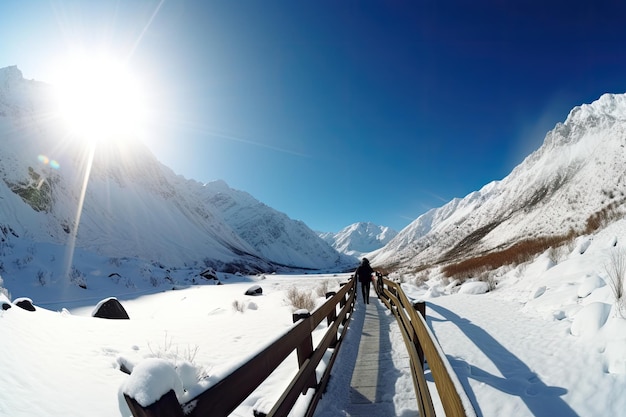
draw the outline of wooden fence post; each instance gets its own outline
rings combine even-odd
[[[418,338],[416,334],[414,335],[414,341],[420,361],[420,364],[423,368],[424,362],[424,353]],[[422,301],[423,302],[417,302],[413,303],[413,308],[426,320],[426,303]],[[415,333],[415,329],[414,332]]]
[[[339,302],[340,310],[346,305],[347,298],[349,297],[349,293],[346,293],[346,295],[340,299],[340,304]],[[344,282],[340,284],[342,287],[348,284],[348,282]]]
[[[337,317],[337,312],[336,307],[332,309],[332,310],[327,317],[327,326],[330,327]],[[331,348],[335,348],[337,344],[338,340],[337,337],[337,333],[335,332],[332,340],[330,343],[329,347]],[[326,299],[327,299],[331,298],[336,295],[336,292],[332,291],[330,292],[325,293]]]
[[[383,277],[381,273],[377,271],[376,272],[376,277],[374,285],[376,293],[380,297],[378,298],[382,297],[383,281]]]
[[[310,332],[309,332],[307,337],[298,345],[297,350],[298,366],[302,367],[306,360],[310,358],[313,353],[313,347],[312,336]],[[295,313],[292,315],[293,323],[295,323],[301,319],[306,320],[310,320],[311,314],[307,311],[299,313]],[[305,394],[308,388],[314,388],[317,386],[317,382],[315,374],[312,374],[304,388],[302,394]]]
[[[146,407],[141,406],[134,398],[132,398],[125,394],[124,396],[131,412],[134,417],[185,417],[182,409],[173,390],[170,390],[154,403]]]

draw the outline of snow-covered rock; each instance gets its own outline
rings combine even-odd
[[[462,284],[459,290],[459,294],[483,294],[489,291],[489,287],[488,283],[480,281],[473,282],[466,282]]]

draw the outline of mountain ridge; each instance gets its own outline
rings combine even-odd
[[[563,124],[559,123],[546,134],[543,144],[526,158],[503,179],[489,183],[463,198],[454,199],[442,207],[433,209],[422,215],[404,229],[384,248],[374,256],[374,262],[408,268],[418,268],[425,265],[434,265],[488,253],[511,245],[517,241],[547,236],[564,235],[573,231],[584,233],[588,219],[611,204],[621,206],[626,191],[624,174],[622,168],[626,162],[626,94],[605,94],[592,103],[574,107]]]
[[[361,258],[364,254],[369,253],[382,248],[394,237],[399,233],[389,227],[376,225],[370,222],[358,222],[345,227],[337,233],[328,232],[324,233],[320,232],[319,235],[338,251],[347,255]]]
[[[278,269],[342,269],[354,263],[351,259],[338,253],[304,224],[259,202],[247,193],[231,189],[224,181],[203,184],[180,176],[158,161],[141,141],[130,139],[98,142],[96,148],[90,142],[70,137],[56,114],[50,88],[46,83],[24,80],[17,66],[0,69],[0,171],[0,198],[4,199],[2,225],[16,232],[22,240],[26,237],[36,242],[64,245],[74,238],[76,247],[108,257],[134,257],[150,261],[155,260],[170,265],[204,264],[216,268],[249,271],[270,271]],[[222,206],[218,197],[229,199],[231,207]]]
[[[129,140],[121,146],[115,142],[101,144],[91,161],[89,144],[67,138],[62,125],[54,113],[54,102],[50,86],[34,80],[25,80],[17,67],[0,68],[0,179],[0,198],[4,200],[2,227],[15,233],[4,233],[5,239],[26,238],[39,242],[63,245],[74,236],[76,247],[106,256],[158,260],[175,265],[204,264],[210,267],[249,271],[268,271],[280,268],[340,270],[353,267],[357,256],[368,255],[374,264],[411,268],[442,264],[500,250],[521,240],[584,232],[591,218],[609,210],[620,211],[625,198],[625,175],[622,168],[626,162],[626,94],[605,94],[592,103],[574,107],[565,120],[547,133],[541,146],[529,155],[502,180],[493,181],[462,198],[456,198],[441,207],[429,210],[391,238],[387,232],[366,231],[371,223],[350,225],[337,234],[312,232],[303,222],[294,220],[262,203],[244,191],[233,190],[222,180],[202,184],[178,175],[157,160],[142,142]],[[362,234],[361,240],[347,238],[351,233]],[[81,189],[89,171],[88,187]],[[80,200],[84,200],[78,225]]]

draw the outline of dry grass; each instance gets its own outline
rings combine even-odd
[[[419,272],[415,277],[413,281],[413,284],[418,287],[424,285],[428,280],[430,278],[428,273],[424,272]]]
[[[330,285],[329,280],[325,280],[320,283],[320,284],[316,289],[316,294],[321,297],[325,297],[329,290]]]
[[[464,278],[479,275],[487,271],[492,270],[504,265],[517,265],[530,260],[535,256],[549,249],[549,257],[553,262],[558,263],[564,254],[563,246],[571,244],[578,233],[572,229],[567,234],[523,240],[507,248],[490,252],[476,257],[447,265],[442,270],[447,277]],[[623,200],[610,203],[590,216],[586,221],[585,227],[580,231],[584,234],[590,234],[623,217],[624,213],[620,210]]]
[[[524,240],[502,250],[489,253],[473,258],[447,265],[442,270],[445,276],[462,279],[477,275],[489,270],[493,270],[505,265],[518,264],[529,261],[535,256],[543,252],[549,248],[559,246],[573,239],[575,235],[573,231],[565,235],[563,235]]]
[[[316,305],[315,300],[313,296],[310,292],[300,291],[294,286],[288,290],[287,295],[287,300],[292,306],[294,310],[304,309],[310,312],[314,310]]]
[[[420,272],[427,271],[438,264],[450,262],[441,269],[446,277],[462,279],[482,276],[487,279],[486,271],[491,271],[505,265],[519,265],[532,259],[539,254],[549,249],[548,255],[554,263],[558,263],[569,250],[571,252],[575,236],[582,234],[590,234],[605,227],[611,223],[624,217],[624,213],[621,206],[626,202],[625,198],[612,202],[588,217],[584,226],[576,231],[572,229],[566,234],[528,239],[516,243],[507,248],[495,249],[472,258],[456,261],[466,253],[470,253],[475,243],[494,227],[495,223],[485,226],[468,236],[433,264],[417,266],[412,272],[417,276]],[[399,265],[391,265],[379,266],[375,268],[387,275]]]
[[[199,349],[199,345],[188,345],[182,348],[180,345],[173,343],[173,339],[165,332],[163,342],[164,343],[153,346],[148,342],[148,347],[151,357],[165,359],[172,362],[174,366],[178,367],[182,366],[186,366],[185,363],[192,367],[197,380],[199,381],[208,377],[209,375],[209,369],[197,364],[196,359]],[[123,367],[123,362],[119,364]]]
[[[236,312],[241,312],[242,314],[245,310],[245,304],[242,302],[238,300],[234,300],[232,304],[233,308]]]
[[[496,272],[492,271],[485,271],[478,277],[479,281],[481,281],[487,283],[490,292],[496,290],[497,286]]]
[[[626,253],[622,250],[615,249],[611,252],[609,260],[605,267],[606,272],[609,279],[608,283],[612,291],[615,301],[618,313],[624,319],[626,312],[625,285],[624,280],[626,276]]]
[[[616,201],[609,204],[595,213],[590,216],[589,217],[586,222],[586,226],[584,230],[585,234],[590,234],[594,232],[623,217],[624,215],[619,208],[624,201],[617,202]]]

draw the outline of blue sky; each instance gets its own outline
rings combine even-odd
[[[203,182],[223,178],[231,187],[249,192],[260,201],[320,231],[336,231],[356,221],[370,221],[400,230],[426,211],[476,190],[491,181],[502,179],[541,143],[546,132],[565,118],[572,107],[595,100],[604,92],[626,93],[626,7],[615,1],[580,2],[574,1],[250,1],[16,1],[0,2],[0,67],[17,64],[26,77],[49,82],[51,66],[75,47],[94,52],[103,47],[125,58],[134,74],[141,78],[153,116],[145,141],[159,160],[181,175]]]

